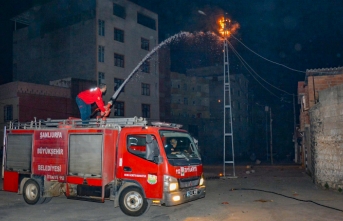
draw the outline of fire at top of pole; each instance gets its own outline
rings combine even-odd
[[[227,38],[229,38],[231,34],[234,34],[240,27],[239,23],[235,22],[232,22],[231,19],[227,18],[224,16],[223,16],[219,18],[217,22],[219,25],[219,30],[218,30],[222,37]]]

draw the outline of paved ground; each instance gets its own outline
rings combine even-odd
[[[290,165],[286,166],[256,166],[248,171],[254,170],[254,173],[247,174],[248,169],[244,166],[235,167],[237,178],[219,179],[218,175],[222,172],[222,166],[205,166],[205,173],[207,179],[207,196],[203,199],[173,207],[152,207],[143,216],[136,218],[126,216],[117,208],[113,208],[113,201],[107,201],[103,204],[88,202],[68,200],[63,197],[57,197],[47,204],[32,206],[26,205],[21,196],[14,193],[0,191],[0,220],[124,220],[178,220],[189,221],[198,220],[202,221],[217,220],[278,221],[339,220],[343,220],[343,193],[323,189],[314,185],[310,177],[299,166]],[[228,166],[226,170],[227,175],[233,171]],[[310,202],[304,202],[299,200],[311,200],[321,205]],[[0,190],[2,187],[2,181],[0,181]]]

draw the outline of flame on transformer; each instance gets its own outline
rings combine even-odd
[[[218,32],[220,33],[222,37],[229,38],[231,34],[233,34],[237,32],[237,31],[240,27],[239,23],[235,22],[232,22],[231,19],[227,18],[226,18],[223,16],[219,18],[217,22],[219,24],[219,28]]]

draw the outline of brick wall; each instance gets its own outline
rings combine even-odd
[[[29,94],[24,94],[18,93],[19,99],[19,121],[26,122],[34,120],[34,117],[37,117],[37,120],[42,119],[46,120],[47,118],[58,119],[66,119],[69,117],[79,117],[77,112],[73,114],[72,107],[73,103],[75,103],[74,99],[62,97],[45,96],[41,95]]]
[[[315,154],[310,147],[312,146],[311,139],[312,141],[310,130],[312,126],[312,120],[308,111],[318,103],[320,91],[339,85],[343,83],[343,70],[342,66],[337,68],[325,69],[319,69],[307,70],[305,80],[304,82],[298,82],[298,98],[301,102],[301,108],[299,118],[300,131],[303,133],[301,144],[303,153],[305,153],[304,161],[307,170],[310,175],[315,174],[315,167],[313,163]]]
[[[319,102],[313,106],[309,112],[311,121],[311,144],[312,162],[314,169],[313,173],[315,182],[323,186],[329,185],[328,186],[334,189],[343,188],[343,85],[339,85],[334,87],[329,88],[318,93]]]
[[[339,74],[335,75],[330,75],[312,76],[308,76],[307,90],[309,108],[310,108],[315,105],[316,101],[318,101],[319,92],[323,90],[343,83],[343,74]]]

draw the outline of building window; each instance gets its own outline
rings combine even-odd
[[[143,49],[149,51],[149,40],[144,38],[141,38],[141,49]]]
[[[124,55],[122,55],[114,53],[114,66],[121,67],[125,68],[124,67]]]
[[[185,91],[187,91],[187,84],[184,84],[183,86]]]
[[[184,98],[184,104],[187,105],[188,105],[188,98]]]
[[[137,13],[137,23],[154,30],[156,30],[156,23],[155,19],[149,17],[138,12]]]
[[[100,62],[104,62],[104,46],[99,46],[98,49],[98,61]]]
[[[141,69],[141,71],[146,73],[150,73],[150,62],[146,61],[142,64]]]
[[[103,72],[98,72],[98,84],[104,84],[105,82],[105,73]]]
[[[238,97],[240,97],[241,94],[239,89],[237,92]]]
[[[142,117],[146,118],[150,118],[150,104],[142,104]]]
[[[115,41],[124,42],[124,31],[116,28],[114,28],[114,39]]]
[[[124,102],[118,101],[117,100],[114,104],[114,110],[115,108],[114,115],[115,116],[124,116]]]
[[[148,84],[142,83],[142,95],[150,96],[150,84]]]
[[[100,20],[99,18],[98,23],[98,32],[99,36],[105,36],[105,21],[104,20]]]
[[[125,7],[122,6],[117,4],[113,3],[113,15],[115,15],[121,18],[125,19],[126,17],[126,12]]]
[[[4,108],[4,119],[5,123],[6,121],[10,121],[13,120],[13,105],[5,105]]]
[[[114,91],[117,91],[122,84],[123,84],[124,80],[123,79],[115,78],[114,79]],[[121,91],[122,92],[124,92],[124,86]]]

